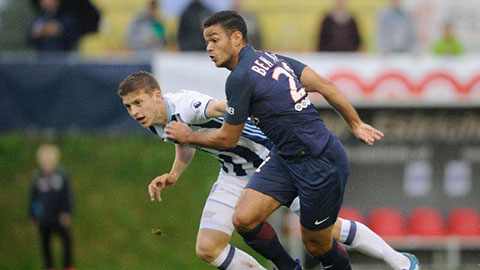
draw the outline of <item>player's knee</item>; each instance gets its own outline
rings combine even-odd
[[[233,217],[233,224],[236,230],[241,232],[245,232],[253,230],[256,226],[258,224],[255,224],[251,218],[247,215],[240,213],[235,213]]]
[[[317,237],[303,237],[303,241],[305,248],[305,249],[310,255],[314,257],[319,256],[324,254],[330,250],[333,244],[333,239],[331,235],[326,237],[318,237],[318,234]]]
[[[214,261],[220,254],[222,250],[208,242],[204,241],[198,241],[196,245],[196,253],[199,258],[208,263],[210,263]]]
[[[333,244],[331,240],[330,243],[326,243],[316,242],[310,241],[312,242],[304,243],[306,252],[314,257],[316,257],[324,254],[328,252],[331,248]]]

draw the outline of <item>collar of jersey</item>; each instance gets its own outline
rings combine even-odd
[[[167,114],[167,122],[166,124],[170,123],[172,120],[172,116],[170,106],[167,98],[165,96],[164,98],[166,106]]]
[[[247,45],[243,47],[239,53],[239,59],[248,51],[246,50],[250,50],[252,47],[249,45]]]

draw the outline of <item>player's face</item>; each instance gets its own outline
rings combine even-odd
[[[231,70],[233,69],[236,63],[235,56],[235,52],[231,37],[220,24],[216,24],[211,26],[204,29],[204,37],[206,41],[207,45],[206,49],[209,55],[210,59],[214,62],[217,67],[225,67]]]
[[[160,91],[156,90],[151,95],[142,90],[138,90],[122,97],[123,103],[132,118],[134,119],[144,127],[148,127],[154,124],[160,125],[164,125],[166,121],[166,109],[164,109],[164,105],[163,98]]]

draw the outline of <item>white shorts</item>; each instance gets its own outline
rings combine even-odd
[[[221,231],[231,235],[234,230],[232,219],[235,207],[240,197],[240,196],[248,181],[251,176],[233,176],[229,175],[222,170],[221,170],[216,182],[213,185],[204,207],[200,223],[200,229],[211,229]]]

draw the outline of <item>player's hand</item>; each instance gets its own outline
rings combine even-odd
[[[166,125],[165,129],[164,129],[168,139],[170,139],[174,140],[179,143],[187,143],[189,142],[188,138],[193,132],[187,124],[176,122],[178,121],[173,121]]]
[[[150,196],[151,201],[155,201],[155,195],[156,195],[159,202],[161,202],[162,201],[161,196],[161,192],[165,189],[174,186],[177,180],[178,179],[171,174],[164,174],[161,176],[159,176],[152,180],[148,187],[148,191]]]
[[[360,140],[366,144],[370,146],[374,144],[375,141],[379,141],[380,139],[384,137],[384,135],[382,131],[376,129],[369,125],[362,122],[360,125],[352,130],[353,134]]]

